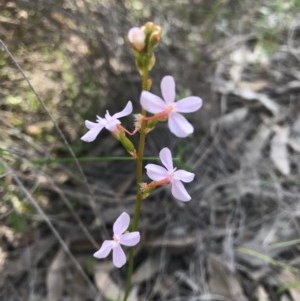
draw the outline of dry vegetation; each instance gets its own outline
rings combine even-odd
[[[0,37],[3,42],[0,54],[0,169],[1,173],[0,228],[0,299],[12,301],[27,300],[118,300],[123,290],[125,271],[116,271],[109,261],[96,261],[91,256],[103,239],[108,237],[113,222],[123,209],[132,214],[134,206],[134,161],[110,160],[109,156],[128,156],[107,132],[91,144],[84,144],[78,139],[85,131],[84,118],[94,119],[95,112],[100,115],[107,108],[117,112],[130,99],[138,104],[140,84],[125,38],[129,28],[153,20],[164,28],[163,40],[157,52],[157,65],[152,74],[155,92],[159,92],[159,82],[164,75],[171,74],[175,77],[181,95],[200,95],[205,102],[202,110],[192,116],[195,127],[195,135],[183,141],[172,136],[163,124],[157,132],[149,135],[147,155],[153,156],[164,146],[170,147],[179,158],[179,164],[196,173],[196,181],[188,186],[193,198],[189,204],[176,203],[165,189],[158,190],[144,203],[140,228],[144,239],[137,250],[133,292],[129,300],[300,301],[300,44],[299,1],[177,0],[173,2],[128,0],[124,1],[2,0],[0,4]],[[20,65],[35,91],[31,88],[13,59]],[[78,161],[70,153],[71,147]]]

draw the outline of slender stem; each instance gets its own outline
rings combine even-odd
[[[131,226],[131,231],[137,230],[140,213],[142,203],[143,199],[142,196],[142,192],[140,188],[140,184],[142,183],[143,169],[144,150],[146,135],[146,130],[147,121],[143,120],[141,124],[139,143],[138,146],[136,172],[136,178],[137,192],[136,201],[133,220]],[[123,301],[127,301],[131,287],[131,279],[133,270],[134,256],[134,248],[129,249],[129,256],[127,274],[125,290]],[[148,79],[149,75],[148,66],[144,70],[142,78],[142,90],[148,90]],[[141,114],[144,115],[147,114],[143,108]]]

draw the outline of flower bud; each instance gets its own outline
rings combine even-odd
[[[139,52],[143,50],[145,48],[146,40],[146,35],[144,31],[140,28],[136,27],[134,27],[130,29],[128,33],[128,39],[133,49]]]
[[[148,43],[147,47],[148,51],[152,51],[158,44],[161,38],[162,31],[161,27],[157,25],[152,22],[147,22],[142,28],[142,29],[145,33],[148,41]]]
[[[156,26],[156,28],[151,34],[149,40],[150,45],[151,43],[152,49],[156,47],[158,44],[161,38],[161,35],[162,31],[160,26]]]

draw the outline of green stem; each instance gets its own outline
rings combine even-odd
[[[137,192],[136,201],[133,220],[131,226],[131,231],[136,231],[138,224],[143,198],[141,189],[140,188],[140,184],[142,183],[143,169],[144,149],[145,145],[146,133],[145,128],[146,130],[147,121],[142,121],[140,132],[140,136],[139,141],[137,154],[136,177]],[[125,290],[123,301],[127,301],[131,287],[131,279],[133,270],[134,256],[134,248],[129,249],[129,256],[127,274]],[[144,70],[142,78],[142,90],[148,90],[148,82],[149,72],[147,66]],[[141,114],[144,115],[147,114],[143,108]]]

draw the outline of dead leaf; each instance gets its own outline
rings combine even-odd
[[[258,129],[256,133],[252,139],[247,145],[247,150],[245,151],[244,160],[247,164],[251,165],[258,161],[261,156],[262,150],[266,143],[271,133],[271,129],[266,126],[263,123]]]
[[[296,301],[300,300],[300,281],[298,276],[290,271],[286,269],[283,269],[279,277],[282,282],[284,287],[288,288],[288,290],[294,301]]]
[[[152,257],[149,257],[143,262],[135,272],[132,277],[132,282],[134,283],[138,283],[147,280],[151,279],[155,274],[159,272],[160,265],[159,264],[159,259],[154,256],[150,256]]]
[[[63,292],[64,292],[65,276],[63,272],[64,270],[65,262],[66,258],[65,257],[65,253],[63,250],[59,250],[53,260],[49,268],[47,275],[46,283],[47,285],[47,300],[50,301],[58,301],[62,300]]]
[[[267,293],[263,287],[262,286],[258,286],[256,294],[257,300],[262,301],[270,301],[270,300]]]
[[[247,81],[243,81],[239,82],[239,86],[240,88],[255,91],[257,91],[270,87],[271,83],[265,80],[264,80],[260,79],[262,80],[252,81],[254,82]]]
[[[276,116],[279,114],[280,110],[280,108],[278,104],[268,96],[267,95],[262,93],[258,93],[252,90],[246,89],[237,89],[234,91],[234,95],[235,94],[246,100],[255,100],[259,101],[262,105]]]
[[[146,242],[145,243],[147,247],[157,247],[162,248],[160,247],[170,248],[174,251],[182,250],[187,249],[196,244],[198,244],[201,240],[201,233],[199,232],[195,232],[188,236],[181,237],[161,238],[157,238],[154,240]]]
[[[265,94],[261,93],[258,93],[254,90],[250,88],[245,88],[242,86],[236,87],[234,83],[229,81],[222,80],[218,80],[217,82],[216,80],[216,85],[215,89],[219,92],[226,95],[230,93],[236,95],[245,100],[252,101],[257,101],[261,103],[265,108],[271,112],[274,116],[278,116],[278,115],[280,111],[280,107],[275,101]]]
[[[215,131],[218,126],[226,127],[229,127],[234,125],[242,121],[247,117],[248,113],[248,109],[244,107],[242,108],[236,109],[229,113],[224,115],[217,120],[217,121],[212,124],[212,132],[216,132]]]
[[[97,264],[97,265],[94,272],[95,282],[97,287],[100,291],[105,297],[105,298],[115,300],[121,300],[124,293],[122,289],[119,287],[117,285],[111,278],[109,274],[110,268],[113,268],[111,264],[105,263],[100,263],[102,264]]]
[[[231,270],[225,262],[218,257],[211,254],[208,258],[208,265],[209,283],[210,293],[225,297],[232,301],[248,301],[243,292],[240,284],[235,273]]]
[[[294,151],[299,152],[300,152],[300,115],[297,120],[294,123],[291,130],[291,134],[288,141],[289,145]]]
[[[111,263],[100,263],[102,264],[97,264],[97,265],[94,272],[95,282],[97,287],[106,299],[111,300],[123,300],[124,290],[117,285],[110,276],[109,271],[114,268],[113,267]],[[130,301],[138,301],[137,294],[137,287],[132,287],[131,291],[127,300]]]
[[[271,150],[270,157],[274,164],[280,172],[284,175],[289,175],[290,173],[290,166],[289,162],[287,145],[288,141],[289,133],[289,127],[276,127],[275,130],[275,134],[271,142]]]

